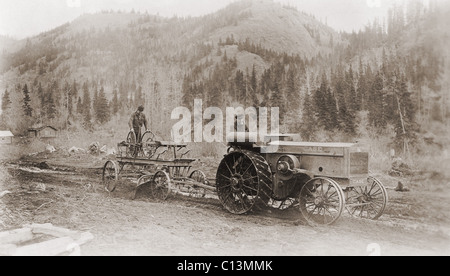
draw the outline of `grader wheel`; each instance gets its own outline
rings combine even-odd
[[[194,170],[188,178],[195,182],[194,183],[193,185],[189,187],[188,191],[190,196],[196,198],[204,198],[206,195],[206,191],[204,188],[196,186],[195,183],[206,184],[207,184],[207,178],[204,172],[200,170]]]
[[[107,161],[103,168],[102,179],[105,190],[109,192],[113,192],[116,188],[119,178],[119,169],[118,164],[114,161]]]
[[[269,165],[262,156],[252,152],[243,150],[244,151],[233,151],[224,158],[219,166],[216,177],[216,186],[217,194],[224,207],[231,213],[240,215],[249,212],[253,207],[258,206],[267,205],[270,199],[272,193],[269,185],[271,174]]]
[[[300,211],[308,223],[313,226],[322,225],[331,225],[339,219],[343,211],[345,204],[345,199],[343,191],[337,183],[333,179],[319,177],[321,178],[315,178],[306,183],[301,190],[299,200]]]
[[[385,187],[380,181],[373,177],[367,177],[368,185],[360,187],[354,187],[350,190],[347,201],[347,209],[351,215],[362,218],[368,219],[375,220],[381,217],[385,210],[388,200],[388,195]]]
[[[152,194],[153,198],[165,201],[167,199],[170,193],[171,186],[171,182],[169,174],[164,171],[158,171],[153,177],[151,186]]]

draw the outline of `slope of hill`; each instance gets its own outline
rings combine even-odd
[[[218,18],[228,18],[232,19],[229,23],[221,28],[214,30],[210,36],[215,42],[221,38],[233,35],[236,40],[241,41],[248,39],[256,44],[260,44],[269,49],[272,49],[281,53],[298,54],[301,56],[312,57],[316,55],[327,47],[322,47],[323,45],[328,46],[328,51],[331,37],[338,41],[338,35],[335,31],[319,22],[313,18],[290,7],[286,6],[281,6],[268,0],[260,0],[256,1],[248,1],[238,2],[233,4],[213,15],[211,20]]]
[[[251,70],[254,64],[259,75],[271,65],[272,61],[258,53],[231,47],[245,41],[262,50],[281,54],[286,53],[310,59],[315,57],[318,53],[326,54],[331,52],[330,40],[339,41],[338,34],[331,29],[309,16],[288,7],[265,0],[247,0],[234,3],[215,13],[197,18],[164,18],[147,14],[110,12],[106,13],[84,15],[71,22],[39,35],[22,41],[24,46],[15,53],[7,54],[2,56],[1,90],[15,91],[27,83],[31,91],[37,91],[40,83],[46,93],[54,87],[52,94],[60,94],[55,98],[63,98],[68,92],[63,89],[65,82],[78,84],[78,94],[73,96],[73,105],[82,97],[80,86],[88,84],[91,98],[102,85],[108,98],[112,100],[114,91],[118,91],[121,102],[126,101],[127,109],[132,107],[138,88],[143,92],[143,100],[147,106],[155,106],[158,98],[158,105],[153,114],[159,122],[166,114],[158,108],[168,102],[166,109],[168,110],[181,104],[183,77],[196,67],[206,62],[220,63],[222,54],[239,60],[235,71]],[[231,37],[233,43],[226,45],[220,44]],[[36,105],[35,109],[43,109]],[[214,64],[208,66],[213,69]],[[59,118],[67,116],[55,116]]]
[[[300,121],[304,125],[302,104],[307,101],[306,96],[314,98],[324,76],[331,80],[322,87],[330,90],[325,92],[330,101],[322,109],[334,112],[330,118],[338,119],[330,130],[342,131],[348,116],[346,106],[353,104],[352,96],[356,89],[362,101],[368,102],[376,75],[384,82],[380,93],[385,93],[394,100],[393,90],[388,90],[397,73],[404,74],[416,102],[420,115],[431,113],[443,93],[448,70],[436,65],[436,59],[445,49],[449,18],[444,9],[435,14],[429,13],[419,20],[399,28],[388,25],[388,31],[379,25],[374,25],[357,34],[338,33],[311,17],[292,8],[266,0],[246,0],[236,2],[213,14],[194,18],[165,18],[145,14],[112,12],[86,15],[43,34],[21,41],[24,45],[18,52],[2,55],[1,93],[8,89],[16,113],[22,106],[24,85],[28,85],[32,99],[33,121],[49,121],[64,128],[72,121],[95,121],[95,108],[90,105],[90,114],[78,107],[93,103],[83,102],[103,91],[115,110],[113,114],[127,114],[139,103],[146,103],[153,125],[157,125],[161,131],[167,128],[164,123],[173,108],[190,102],[194,96],[225,104],[236,102],[243,104],[251,104],[278,105],[296,116],[287,116],[298,126]],[[427,89],[436,93],[434,100],[423,103],[420,94]],[[448,118],[448,108],[442,105],[440,120]],[[316,106],[311,115],[314,120],[321,109]],[[50,98],[56,103],[54,107],[46,106]],[[385,105],[397,110],[393,100]],[[357,118],[356,110],[351,110],[351,118]],[[364,88],[361,83],[363,74],[367,83]],[[371,68],[366,77],[362,68]],[[420,81],[420,75],[426,75],[426,81]],[[399,115],[391,111],[391,119]],[[323,102],[316,98],[316,105]],[[18,116],[17,120],[28,121]],[[397,29],[402,32],[393,33]]]
[[[18,41],[8,36],[6,36],[0,35],[0,53],[10,52],[14,49],[17,44]]]

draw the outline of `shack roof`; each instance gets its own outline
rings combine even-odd
[[[0,137],[14,137],[14,136],[11,131],[0,131]]]
[[[40,126],[42,127],[38,127],[27,129],[30,131],[40,131],[46,128],[50,128],[56,131],[58,130],[54,127],[50,126]]]

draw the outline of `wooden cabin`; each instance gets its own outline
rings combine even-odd
[[[28,137],[30,138],[45,139],[49,139],[56,138],[58,133],[58,130],[55,128],[51,126],[44,126],[42,127],[36,128],[32,128],[28,130]]]
[[[13,143],[13,138],[14,136],[11,131],[0,131],[0,144],[8,144],[8,145]]]

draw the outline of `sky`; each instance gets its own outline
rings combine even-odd
[[[178,16],[199,16],[212,13],[237,0],[0,0],[0,35],[6,35],[17,39],[21,39],[47,31],[73,20],[82,14],[98,12],[104,10],[142,11],[167,17]],[[312,14],[338,31],[349,31],[358,30],[377,17],[382,18],[387,15],[387,10],[395,3],[399,3],[410,0],[273,0],[296,7],[300,10]]]

